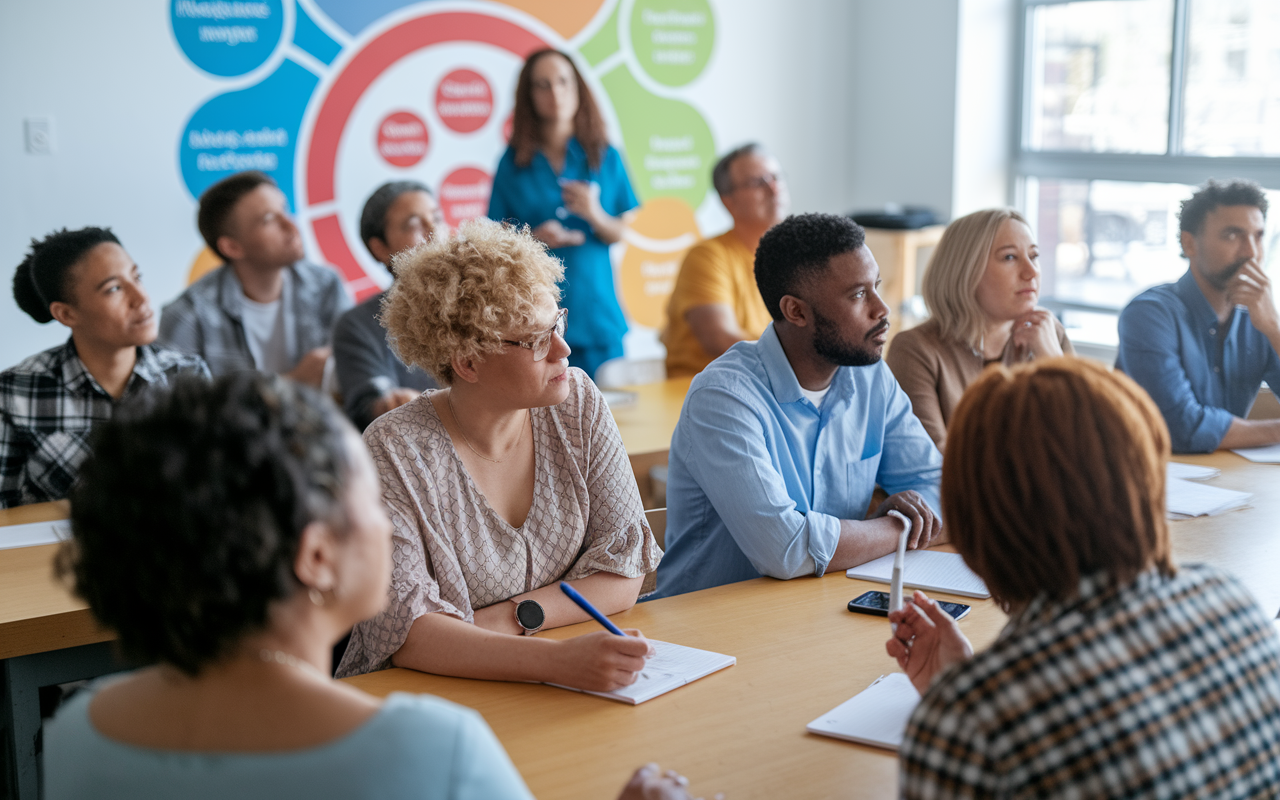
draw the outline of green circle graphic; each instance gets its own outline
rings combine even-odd
[[[640,65],[652,79],[667,86],[675,87],[689,84],[703,71],[710,57],[715,35],[715,23],[708,0],[636,0],[630,19],[630,36],[632,49]]]

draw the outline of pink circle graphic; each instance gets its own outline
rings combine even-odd
[[[428,152],[429,138],[427,127],[424,121],[416,115],[407,111],[397,111],[386,116],[378,126],[376,144],[379,155],[388,163],[394,166],[405,168],[414,166],[422,160]]]
[[[462,222],[478,217],[484,216],[487,212],[492,182],[491,176],[483,170],[475,167],[464,167],[455,170],[448,175],[441,184],[438,195],[445,219],[450,227],[455,227]]]
[[[440,81],[436,91],[436,111],[442,123],[452,130],[461,133],[470,133],[478,130],[486,124],[493,112],[493,93],[487,80],[477,72],[467,69],[458,69],[450,72]]]

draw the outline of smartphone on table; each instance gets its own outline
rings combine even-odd
[[[848,610],[852,612],[869,614],[879,616],[887,616],[889,607],[889,593],[880,591],[868,591],[848,603]],[[938,605],[948,614],[957,620],[961,619],[970,612],[971,606],[965,604],[942,601],[937,601]]]

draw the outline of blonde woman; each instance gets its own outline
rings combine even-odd
[[[988,209],[952,221],[939,242],[923,279],[923,295],[931,316],[922,326],[896,334],[886,356],[886,362],[911,400],[914,411],[941,452],[945,450],[947,426],[964,391],[989,364],[999,363],[1010,366],[1048,356],[1075,355],[1061,323],[1049,312],[1037,306],[1040,286],[1039,250],[1025,217],[1011,209]]]
[[[656,568],[661,553],[644,518],[637,487],[615,423],[598,390],[581,370],[567,366],[566,311],[556,306],[564,267],[532,235],[483,220],[464,224],[453,237],[438,237],[395,258],[396,281],[383,305],[382,320],[401,359],[433,375],[445,389],[424,395],[376,419],[363,434],[381,478],[383,499],[393,523],[394,564],[388,609],[355,628],[338,675],[356,674],[393,665],[440,674],[481,679],[546,681],[591,690],[609,690],[633,683],[651,649],[642,636],[621,637],[602,631],[559,642],[522,635],[589,619],[556,586],[565,579],[607,615],[634,605],[644,576]]]

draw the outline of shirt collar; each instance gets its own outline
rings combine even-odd
[[[1203,294],[1190,269],[1175,283],[1175,291],[1189,311],[1197,328],[1216,328],[1218,324],[1218,317]]]
[[[136,378],[151,384],[155,383],[164,375],[164,369],[154,352],[153,348],[149,346],[140,346],[136,348],[137,356],[131,381]]]
[[[59,367],[63,384],[70,392],[96,392],[105,397],[110,398],[109,394],[104,390],[92,375],[79,357],[75,346],[73,337],[69,337],[58,356],[61,362]]]
[[[775,398],[779,404],[794,403],[804,398],[793,369],[776,333],[775,323],[770,323],[758,340],[756,349]],[[851,383],[850,368],[840,367],[836,371],[829,386],[828,399],[824,401],[824,409],[832,405],[832,401],[842,399],[851,395],[853,391]]]

